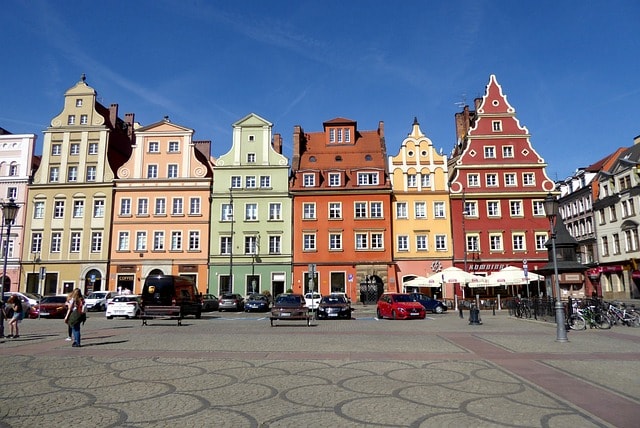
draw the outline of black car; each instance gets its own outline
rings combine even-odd
[[[352,309],[350,304],[344,295],[335,295],[331,295],[323,296],[318,306],[317,313],[317,319],[329,319],[336,318],[351,319]]]
[[[426,311],[430,311],[434,313],[440,314],[447,311],[447,306],[442,302],[433,298],[422,293],[409,293],[412,300],[421,303],[424,307]]]
[[[249,312],[253,311],[260,312],[265,312],[269,311],[270,307],[270,302],[268,297],[262,294],[253,294],[245,301],[244,308],[245,312]]]
[[[210,294],[204,294],[203,293],[201,302],[202,304],[202,312],[207,312],[218,311],[219,307],[219,300],[217,296]]]

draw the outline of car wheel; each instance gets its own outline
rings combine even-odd
[[[382,319],[385,317],[383,317],[381,312],[379,308],[377,311],[377,317],[378,319]]]
[[[394,320],[397,320],[396,312],[392,310],[391,314],[391,318]]]
[[[440,306],[436,306],[436,309],[435,307],[434,312],[438,314],[442,314],[443,312],[443,308]]]

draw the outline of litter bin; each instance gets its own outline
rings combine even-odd
[[[482,324],[481,320],[480,319],[480,311],[476,305],[472,304],[470,308],[469,319],[469,324],[474,325],[478,325]]]

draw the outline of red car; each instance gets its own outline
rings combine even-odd
[[[66,314],[67,310],[66,303],[67,297],[65,294],[60,296],[47,296],[43,298],[40,302],[39,307],[40,313],[40,317],[53,318],[64,318]]]
[[[426,313],[424,306],[418,302],[414,301],[408,293],[383,293],[380,297],[377,303],[377,315],[378,319],[389,318],[394,319],[411,319],[416,318],[421,319],[425,319]]]

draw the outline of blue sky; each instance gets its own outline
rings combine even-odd
[[[284,138],[284,154],[291,158],[293,126],[301,125],[306,132],[321,131],[323,122],[339,116],[356,120],[360,129],[371,130],[384,120],[388,155],[396,155],[416,116],[424,133],[447,154],[455,144],[454,116],[463,102],[473,105],[473,99],[483,95],[490,74],[495,74],[522,124],[528,128],[534,148],[548,163],[547,172],[552,179],[563,179],[579,167],[589,165],[621,146],[630,146],[640,131],[637,108],[640,95],[640,36],[638,32],[640,2],[636,1],[408,1],[351,0],[249,1],[160,0],[152,1],[40,1],[4,0],[0,33],[3,47],[0,74],[0,126],[14,133],[37,133],[41,154],[42,132],[63,107],[63,94],[86,72],[87,83],[96,89],[102,105],[119,104],[121,117],[132,111],[144,126],[168,116],[173,122],[195,129],[195,139],[212,140],[212,155],[219,156],[231,147],[231,124],[252,112],[269,120]]]

